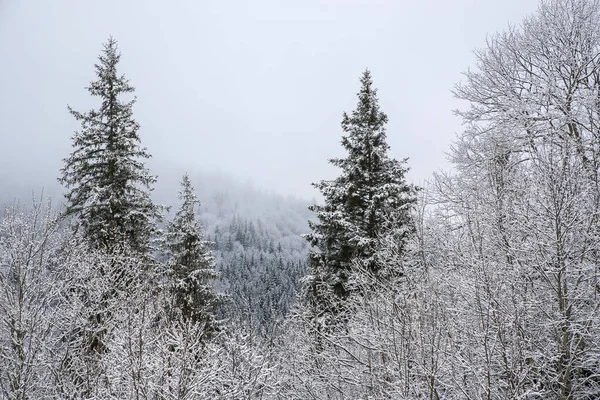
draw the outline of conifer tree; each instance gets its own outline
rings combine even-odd
[[[168,224],[167,243],[170,257],[168,274],[171,281],[172,307],[172,315],[178,312],[185,321],[204,323],[206,327],[205,332],[209,334],[219,327],[215,315],[215,308],[222,300],[221,296],[216,293],[210,281],[216,278],[215,261],[209,248],[210,242],[206,241],[201,223],[196,218],[195,207],[201,205],[197,199],[187,173],[182,178],[182,188],[178,197],[182,203],[173,220]]]
[[[408,168],[404,166],[406,160],[398,161],[388,157],[385,126],[389,118],[379,108],[376,90],[373,86],[370,72],[366,70],[360,80],[362,85],[358,95],[358,106],[350,115],[343,113],[342,128],[346,134],[340,141],[348,153],[347,157],[331,159],[330,163],[341,169],[341,173],[336,179],[313,184],[323,195],[325,204],[311,206],[318,220],[309,222],[312,232],[305,236],[313,247],[310,256],[310,270],[306,296],[318,315],[327,310],[332,311],[336,309],[336,299],[345,299],[349,293],[348,282],[353,260],[357,259],[363,262],[369,271],[376,274],[379,268],[375,258],[378,238],[393,231],[399,232],[396,242],[401,248],[410,230],[410,208],[416,200],[414,187],[406,183],[405,176]]]
[[[72,138],[74,150],[65,160],[59,180],[68,190],[65,196],[67,200],[66,214],[77,216],[77,225],[93,247],[110,251],[118,244],[124,244],[136,251],[145,252],[160,210],[151,200],[150,193],[157,178],[150,175],[143,161],[150,157],[145,148],[141,147],[138,131],[140,126],[133,118],[133,106],[136,98],[129,101],[121,99],[122,95],[134,92],[134,88],[124,76],[117,73],[117,67],[121,56],[117,48],[117,42],[110,36],[95,67],[97,79],[86,88],[92,96],[101,98],[100,108],[81,113],[69,107],[69,111],[81,124],[81,130],[76,132]]]

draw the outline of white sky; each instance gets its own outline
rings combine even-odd
[[[474,66],[473,49],[484,46],[486,35],[505,29],[509,23],[517,24],[537,8],[537,0],[402,0],[194,1],[34,1],[0,0],[0,181],[17,181],[35,186],[53,182],[71,146],[70,136],[79,125],[66,110],[67,103],[80,112],[97,105],[83,88],[94,78],[93,66],[105,40],[111,34],[118,40],[122,56],[121,70],[137,89],[138,102],[134,110],[142,141],[152,155],[152,172],[159,175],[167,168],[210,171],[217,170],[274,191],[306,197],[316,195],[309,183],[335,177],[337,170],[326,163],[328,158],[345,155],[340,145],[342,112],[354,109],[361,73],[367,66],[372,72],[383,111],[389,115],[388,140],[394,158],[411,157],[409,179],[418,183],[429,177],[433,171],[448,168],[444,155],[462,123],[451,110],[466,106],[453,98],[451,90],[466,69]]]

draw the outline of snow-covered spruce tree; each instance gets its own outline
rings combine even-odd
[[[187,173],[182,178],[182,189],[179,194],[179,198],[183,203],[173,219],[168,225],[167,242],[170,257],[168,274],[171,282],[172,305],[171,314],[175,315],[180,314],[184,320],[198,323],[205,324],[205,333],[209,335],[218,328],[218,322],[214,312],[216,307],[223,299],[215,290],[210,281],[217,277],[214,259],[209,248],[210,243],[205,240],[203,229],[196,217],[195,208],[200,203],[197,199]]]
[[[342,137],[342,144],[348,153],[347,157],[331,159],[331,163],[342,170],[340,176],[331,181],[322,181],[312,185],[321,191],[324,198],[324,205],[314,205],[310,207],[316,214],[318,221],[309,223],[312,232],[305,236],[313,247],[310,256],[310,270],[307,282],[305,298],[318,317],[332,313],[337,314],[338,300],[346,298],[349,293],[348,282],[352,261],[358,259],[365,263],[371,272],[378,273],[378,266],[375,257],[379,237],[393,230],[398,231],[397,244],[401,249],[410,231],[410,208],[415,202],[415,188],[405,182],[405,174],[409,168],[404,166],[406,160],[399,161],[388,157],[385,126],[388,120],[387,115],[379,110],[377,91],[373,86],[370,72],[366,70],[362,75],[357,107],[350,116],[344,113],[341,127],[347,135]]]
[[[139,125],[133,118],[132,108],[135,100],[126,101],[119,99],[121,95],[134,92],[134,88],[124,76],[117,73],[117,68],[120,58],[116,41],[110,37],[95,66],[97,79],[86,88],[92,96],[100,97],[101,107],[81,114],[69,107],[70,112],[83,126],[72,138],[74,150],[64,163],[59,180],[68,190],[65,196],[67,200],[66,214],[77,217],[77,225],[93,247],[111,251],[117,244],[127,244],[131,249],[142,252],[146,251],[160,210],[151,200],[150,193],[156,178],[150,175],[142,160],[151,157],[140,144]]]
[[[143,161],[151,156],[140,145],[139,125],[133,118],[133,106],[135,99],[127,101],[122,96],[135,91],[124,76],[118,74],[117,69],[120,58],[116,41],[111,37],[106,44],[95,67],[97,79],[86,88],[90,94],[100,99],[100,108],[81,113],[69,108],[70,113],[81,123],[81,129],[73,135],[73,152],[65,159],[59,180],[67,189],[65,215],[74,217],[74,225],[90,253],[101,254],[102,262],[93,261],[89,268],[92,273],[102,277],[102,286],[95,287],[86,281],[73,292],[69,299],[69,303],[80,303],[81,313],[85,318],[76,319],[69,334],[71,365],[68,369],[75,386],[83,393],[89,393],[93,384],[85,383],[74,366],[80,362],[89,371],[102,371],[102,359],[110,352],[108,340],[114,327],[115,307],[120,307],[127,297],[134,296],[135,281],[152,275],[141,273],[154,263],[149,257],[150,243],[161,209],[152,202],[150,194],[156,178],[150,175]]]

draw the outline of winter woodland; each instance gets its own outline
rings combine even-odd
[[[251,192],[203,191],[201,181],[181,171],[178,199],[169,206],[156,203],[152,193],[157,180],[144,161],[151,156],[142,145],[143,127],[134,119],[135,89],[121,69],[117,40],[108,38],[94,67],[95,80],[86,88],[98,108],[85,111],[67,109],[80,124],[58,176],[66,197],[62,208],[42,197],[6,203],[0,215],[0,398],[13,399],[528,399],[592,400],[600,397],[600,2],[593,0],[545,0],[535,13],[504,31],[489,36],[485,47],[476,51],[477,61],[452,91],[466,106],[457,112],[465,126],[448,152],[453,171],[435,174],[425,186],[416,188],[405,179],[411,161],[389,158],[387,136],[387,116],[378,104],[376,80],[367,69],[360,78],[356,109],[342,115],[341,143],[346,156],[329,160],[338,170],[337,178],[313,184],[323,197],[309,209],[299,200]]]

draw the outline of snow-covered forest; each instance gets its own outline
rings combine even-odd
[[[331,158],[337,177],[312,184],[321,195],[313,204],[239,184],[221,176],[184,170],[165,176],[154,176],[147,161],[152,156],[144,146],[144,127],[136,121],[135,77],[123,69],[117,38],[107,38],[92,69],[95,79],[85,88],[95,108],[67,107],[79,127],[72,137],[72,147],[56,175],[65,199],[57,202],[39,194],[30,199],[6,194],[0,217],[0,399],[486,399],[600,399],[600,2],[595,0],[543,0],[533,14],[488,37],[484,48],[476,50],[476,61],[451,90],[466,105],[456,113],[464,125],[447,154],[453,170],[436,173],[418,187],[406,179],[411,160],[391,158],[388,137],[403,134],[387,130],[388,116],[379,104],[377,76],[366,70],[356,78],[356,106],[342,115],[340,133],[342,156]]]

